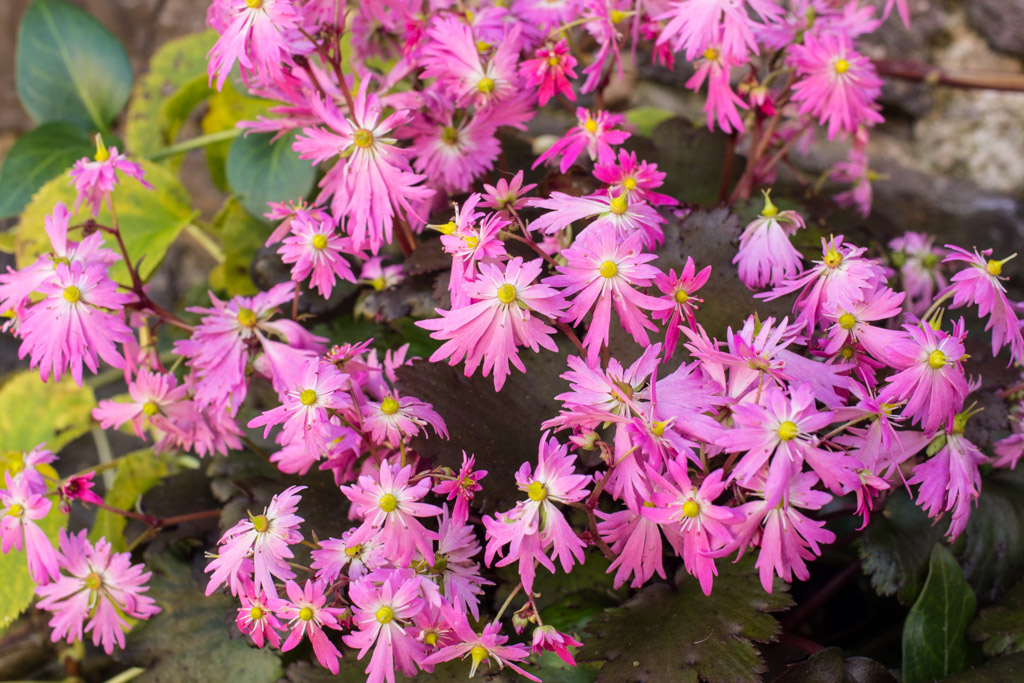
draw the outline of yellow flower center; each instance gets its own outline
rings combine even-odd
[[[692,500],[687,500],[682,506],[682,511],[683,515],[690,518],[694,518],[699,514],[700,510],[699,504]]]
[[[240,308],[237,314],[237,320],[239,324],[245,327],[255,327],[257,320],[257,315],[251,308]]]
[[[265,533],[269,527],[269,522],[268,518],[264,515],[259,515],[252,518],[253,529],[259,533]]]
[[[306,389],[301,392],[300,397],[300,403],[305,406],[311,406],[316,402],[318,397],[316,391],[312,389]]]
[[[516,301],[517,295],[517,290],[513,285],[506,283],[497,288],[497,297],[502,304],[511,304]]]
[[[350,558],[357,557],[361,552],[362,544],[357,544],[357,545],[346,547],[345,552],[346,556]]]
[[[609,260],[602,263],[599,268],[600,275],[605,278],[612,278],[616,276],[617,272],[617,265],[613,262]]]
[[[370,281],[370,283],[376,291],[381,291],[385,289],[386,283],[384,276],[379,276]]]
[[[993,276],[997,276],[1001,275],[1002,269],[1002,262],[992,260],[988,260],[986,267],[986,271]]]
[[[559,57],[555,55],[548,56],[547,63],[552,67],[557,67],[560,63]]]
[[[312,245],[315,249],[320,250],[325,249],[328,243],[328,240],[326,236],[322,234],[316,234],[312,240]]]
[[[72,285],[65,288],[63,292],[63,296],[66,301],[70,303],[74,303],[78,302],[81,298],[81,292],[76,286]]]
[[[15,517],[21,517],[24,513],[24,509],[22,505],[16,503],[9,505],[8,511],[8,515]]]
[[[619,10],[615,9],[610,13],[610,17],[613,23],[616,24],[620,23],[627,15],[624,11]]]
[[[853,328],[856,323],[855,317],[851,314],[847,312],[842,314],[838,319],[838,324],[842,329],[849,330]]]
[[[313,616],[313,610],[309,607],[304,607],[300,609],[299,618],[304,621],[308,621],[312,620]]]
[[[632,177],[627,177],[623,182],[623,187],[628,191],[632,191],[636,189],[637,185],[637,181]]]
[[[100,140],[97,135],[97,148],[96,152],[94,156],[94,160],[101,163],[109,160],[110,156],[109,152],[103,143],[101,139]]]
[[[252,621],[258,621],[262,619],[264,615],[263,609],[259,606],[253,606],[250,611],[250,617]]]
[[[788,420],[781,423],[778,428],[778,436],[784,441],[788,441],[797,437],[799,433],[799,427],[793,422]]]
[[[533,501],[538,502],[543,501],[548,495],[545,485],[539,481],[533,481],[527,488],[528,497]]]
[[[395,496],[389,493],[382,496],[379,501],[379,506],[384,512],[389,513],[395,510],[397,507],[398,502]]]
[[[392,415],[398,412],[400,406],[398,401],[392,397],[389,396],[382,401],[380,408],[381,412],[386,415]]]
[[[841,75],[846,73],[849,69],[850,65],[848,61],[844,59],[840,58],[835,63],[834,68],[836,73]]]
[[[651,428],[651,433],[655,436],[659,437],[663,435],[670,421],[666,420],[664,421],[654,422]]]
[[[362,148],[370,147],[373,144],[374,140],[373,134],[369,130],[360,128],[353,135],[354,144]]]
[[[854,355],[854,349],[848,346],[844,346],[840,351],[840,355],[843,359],[850,360]]]
[[[474,667],[478,665],[488,657],[488,651],[484,646],[477,644],[470,651],[471,657]]]
[[[153,401],[147,401],[143,406],[143,410],[144,414],[151,417],[159,413],[159,408],[158,404]]]
[[[92,591],[97,591],[102,587],[103,583],[102,577],[97,573],[93,571],[87,575],[84,581],[86,587]]]
[[[465,243],[469,248],[474,249],[479,245],[480,240],[478,236],[474,235],[469,235],[463,238]]]
[[[483,54],[489,50],[491,46],[491,44],[479,39],[476,44],[476,47],[479,53]]]
[[[942,369],[946,364],[946,355],[940,350],[933,350],[928,357],[928,363],[931,368],[936,369]]]
[[[843,260],[843,256],[834,246],[830,246],[826,252],[823,259],[824,264],[830,268],[836,268],[840,266]]]
[[[709,61],[713,61],[717,59],[719,54],[718,50],[712,47],[708,47],[703,54],[703,58]]]
[[[431,631],[425,633],[424,638],[424,643],[429,646],[432,646],[436,644],[438,640],[438,633]]]
[[[449,145],[457,144],[459,136],[458,131],[454,126],[445,126],[441,132],[441,137],[442,141]]]
[[[680,304],[686,303],[690,298],[687,292],[682,289],[678,289],[675,293],[674,297],[676,302]]]
[[[591,134],[596,133],[598,126],[597,122],[592,118],[588,115],[586,120],[584,123],[584,129]]]
[[[610,203],[610,209],[613,214],[620,215],[625,213],[628,208],[628,201],[627,196],[623,194],[612,199]]]
[[[251,9],[257,9],[262,8],[263,0],[246,0],[247,6]]]
[[[376,613],[376,620],[381,624],[386,624],[392,621],[394,617],[393,610],[387,606],[382,606]]]
[[[478,91],[483,94],[489,94],[493,92],[495,88],[495,84],[494,80],[489,77],[484,77],[478,82],[477,87]]]

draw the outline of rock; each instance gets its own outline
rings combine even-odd
[[[1024,33],[1019,29],[1024,23],[1024,0],[973,0],[965,3],[968,21],[972,27],[980,33],[994,50],[1024,58]]]

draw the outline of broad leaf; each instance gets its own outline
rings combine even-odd
[[[1006,683],[1024,680],[1024,652],[995,658],[969,671],[953,675],[943,679],[943,683]]]
[[[990,656],[1014,653],[1024,651],[1024,580],[1001,598],[999,604],[981,610],[968,629],[968,634],[972,640],[981,641],[984,653]]]
[[[19,26],[16,60],[17,91],[23,105],[35,122],[68,121],[105,130],[125,105],[131,89],[132,77],[130,62],[123,46],[105,27],[83,10],[60,0],[36,0],[26,11]]]
[[[138,81],[129,103],[125,124],[125,140],[131,154],[146,158],[174,142],[182,124],[194,107],[212,92],[206,84],[207,53],[216,41],[217,35],[214,30],[182,37],[168,42],[160,47],[151,58],[148,72]],[[168,158],[163,163],[173,166],[181,162],[181,156]]]
[[[626,119],[633,127],[637,135],[647,137],[651,136],[659,124],[674,118],[676,116],[674,112],[654,106],[644,106],[631,109],[625,112]]]
[[[931,553],[928,577],[919,597],[912,607],[904,624],[902,651],[903,683],[914,683],[933,680],[964,670],[966,666],[966,630],[976,608],[976,598],[958,563],[945,546],[936,543]]]
[[[210,272],[210,286],[216,290],[224,291],[230,296],[255,294],[258,290],[252,280],[251,269],[254,256],[270,235],[272,229],[265,223],[255,219],[245,210],[235,198],[229,198],[214,220],[210,232],[220,243],[225,260]]]
[[[32,604],[36,585],[29,575],[25,551],[12,551],[6,554],[0,554],[0,576],[3,582],[3,588],[0,592],[0,634],[4,631],[10,624]],[[38,522],[40,527],[44,530],[53,545],[57,546],[59,530],[67,524],[67,516],[61,513],[54,504],[48,516]],[[0,489],[4,483],[0,480]]]
[[[269,649],[257,649],[239,634],[232,618],[237,608],[237,601],[229,595],[219,593],[206,597],[193,575],[193,568],[166,553],[153,557],[148,565],[154,572],[149,593],[163,612],[140,624],[128,635],[124,658],[146,668],[146,672],[133,680],[144,683],[176,683],[218,681],[243,681],[247,683],[274,683],[283,673],[280,658]]]
[[[68,375],[59,383],[52,381],[43,383],[36,371],[21,371],[12,375],[0,387],[0,453],[28,451],[45,442],[50,451],[57,452],[66,444],[88,431],[92,423],[91,413],[97,402],[89,386],[78,387]]]
[[[775,679],[772,683],[816,683],[828,681],[839,683],[896,683],[898,679],[880,663],[865,657],[844,658],[842,650],[836,646],[820,650],[801,662],[789,666],[783,675]]]
[[[926,513],[911,500],[904,490],[900,489],[887,499],[882,510],[872,515],[871,521],[861,538],[858,550],[865,572],[870,576],[873,587],[881,595],[897,595],[901,602],[909,605],[917,598],[926,576],[928,560],[932,548],[943,536],[942,528],[932,524]]]
[[[226,173],[231,190],[237,195],[242,206],[254,217],[264,221],[263,215],[268,211],[267,203],[304,199],[313,187],[317,172],[309,161],[300,159],[298,153],[291,148],[296,134],[289,133],[271,142],[273,134],[255,133],[237,138],[232,142],[227,158]]]
[[[173,459],[166,455],[158,455],[148,448],[126,454],[118,463],[113,483],[105,497],[107,505],[131,511],[140,497],[172,472]],[[126,519],[121,515],[101,509],[97,511],[95,522],[90,532],[90,538],[94,541],[103,536],[112,544],[115,551],[122,552],[126,549],[124,534]]]
[[[1024,467],[1013,470],[997,470],[983,478],[980,496],[963,535],[964,543],[955,547],[965,574],[982,604],[993,602],[1016,583],[1024,572]]]
[[[233,129],[239,121],[252,120],[265,113],[269,107],[273,105],[271,101],[240,94],[229,79],[220,91],[211,95],[207,112],[201,120],[202,132],[208,134]],[[234,141],[230,140],[206,146],[205,151],[211,177],[218,188],[225,191],[229,188],[226,173],[226,164],[229,151]]]
[[[0,168],[0,219],[18,214],[30,201],[34,193],[48,181],[70,169],[77,159],[93,155],[94,145],[87,132],[75,125],[64,122],[50,122],[42,125],[19,138],[7,153]]]
[[[122,177],[113,194],[118,223],[130,257],[139,267],[139,271],[144,280],[149,278],[160,264],[168,249],[181,231],[195,216],[188,193],[171,172],[151,162],[141,161],[145,178],[155,189],[148,190],[133,178]],[[52,212],[57,201],[64,202],[70,210],[76,195],[73,187],[69,187],[66,178],[62,176],[50,181],[37,193],[22,215],[16,230],[15,251],[19,267],[26,267],[51,246],[44,230],[44,217]],[[130,284],[130,278],[123,262],[117,262],[111,269],[112,278],[123,284]],[[82,222],[91,217],[88,207],[84,205],[71,218],[71,225]],[[104,208],[97,219],[102,225],[113,225],[109,208]],[[116,252],[120,253],[114,238],[106,235],[107,246]]]
[[[596,678],[597,683],[659,683],[664,681],[695,682],[700,678],[711,683],[748,681],[756,683],[766,668],[755,643],[773,641],[780,630],[778,622],[768,613],[787,609],[792,603],[782,581],[776,581],[773,593],[766,593],[761,586],[751,558],[737,564],[722,562],[711,596],[705,596],[694,578],[685,577],[677,589],[662,583],[649,585],[622,606],[596,619],[588,625],[583,647],[578,654],[577,661],[605,661]]]

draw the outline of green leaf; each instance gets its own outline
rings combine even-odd
[[[33,194],[48,181],[59,175],[67,182],[63,172],[68,170],[79,158],[92,155],[94,151],[93,142],[85,131],[77,126],[66,122],[50,122],[42,125],[19,138],[7,153],[0,168],[0,219],[16,215],[28,204]]]
[[[173,473],[173,460],[170,456],[156,454],[149,448],[132,452],[124,456],[119,460],[113,483],[105,496],[105,503],[119,509],[132,510],[140,496],[159,483],[166,477]],[[121,515],[101,509],[96,512],[96,519],[90,532],[90,539],[94,541],[104,536],[113,546],[114,551],[121,552],[126,550],[124,531],[127,520]]]
[[[188,193],[171,172],[151,162],[141,161],[146,180],[154,186],[151,191],[132,178],[122,177],[113,194],[119,226],[130,257],[139,267],[140,274],[145,281],[160,264],[168,249],[181,231],[195,217]],[[42,253],[51,247],[43,226],[43,218],[52,212],[56,203],[62,200],[70,209],[76,196],[74,188],[69,186],[63,176],[49,181],[35,196],[22,215],[16,230],[15,251],[19,268],[30,264]],[[112,278],[125,285],[131,283],[125,264],[119,261],[111,269]],[[71,224],[83,221],[92,216],[84,204],[72,217]],[[113,225],[109,209],[104,207],[97,219],[102,225]],[[105,235],[107,246],[116,252],[121,253],[113,237]]]
[[[208,111],[200,123],[204,135],[235,128],[238,122],[244,120],[254,120],[275,103],[268,100],[251,97],[238,93],[229,78],[220,91],[215,93],[210,97]],[[206,146],[205,151],[212,179],[218,188],[225,191],[229,188],[226,173],[226,163],[230,148],[234,141],[232,140]]]
[[[214,220],[210,233],[220,242],[224,257],[224,261],[212,270],[209,277],[210,286],[231,296],[241,295],[246,296],[255,294],[258,290],[251,277],[251,269],[254,256],[270,235],[271,229],[267,224],[252,217],[235,198],[229,198]]]
[[[772,594],[763,590],[751,557],[737,563],[722,562],[711,595],[705,596],[696,580],[686,576],[677,589],[662,583],[647,586],[621,607],[610,611],[589,624],[577,661],[586,662],[605,661],[596,678],[597,683],[697,682],[698,678],[711,682],[758,682],[766,667],[754,642],[774,641],[780,629],[778,621],[767,613],[787,609],[792,602],[781,580],[776,580]]]
[[[1003,596],[998,605],[982,609],[968,629],[968,635],[973,640],[982,641],[984,654],[991,656],[1009,654],[1024,651],[1024,581],[1017,584],[1013,589]]]
[[[872,586],[881,595],[896,595],[903,604],[912,604],[919,594],[927,572],[928,559],[932,548],[943,537],[943,529],[933,524],[924,511],[919,508],[904,490],[900,489],[887,499],[882,510],[874,515],[860,540],[858,550],[865,572],[870,575]]]
[[[300,159],[298,153],[291,148],[296,134],[292,131],[271,142],[273,133],[256,133],[236,138],[231,144],[227,159],[226,172],[229,185],[245,209],[254,217],[264,221],[263,214],[267,212],[267,203],[305,198],[313,187],[316,177],[316,170],[309,161]]]
[[[914,683],[936,679],[964,670],[967,664],[966,630],[976,610],[976,599],[973,591],[964,577],[961,567],[945,546],[936,543],[931,552],[928,577],[921,593],[911,609],[904,624],[902,645],[903,683]]]
[[[801,662],[789,666],[783,675],[775,679],[772,683],[817,683],[827,681],[833,681],[837,683],[897,683],[897,678],[878,662],[864,657],[853,657],[844,659],[842,650],[836,646],[820,650]]]
[[[1024,680],[1024,654],[1019,653],[993,659],[980,666],[965,672],[953,675],[943,680],[943,683],[1006,683]]]
[[[646,137],[650,137],[658,125],[677,116],[674,112],[653,106],[643,106],[631,109],[625,112],[626,119],[635,129],[637,134]]]
[[[26,11],[19,26],[16,59],[17,91],[23,105],[35,122],[69,121],[105,131],[127,101],[132,85],[132,70],[124,47],[105,27],[83,10],[59,0],[36,0]]]
[[[0,575],[3,581],[3,588],[0,592],[0,634],[4,631],[10,624],[32,604],[36,585],[29,575],[25,551],[12,551],[6,554],[0,554]],[[57,546],[59,530],[67,524],[67,518],[54,504],[49,514],[37,523],[45,532],[53,545]]]
[[[983,477],[980,496],[963,535],[963,545],[957,544],[956,549],[965,574],[982,604],[993,602],[1014,585],[1024,573],[1024,467],[1012,470],[997,470]]]
[[[163,611],[137,627],[128,635],[124,657],[126,661],[146,667],[146,672],[134,680],[140,683],[175,683],[221,681],[243,681],[247,683],[275,683],[283,674],[280,658],[268,649],[258,649],[248,644],[248,639],[240,636],[232,618],[237,608],[237,601],[230,596],[219,593],[206,597],[195,579],[189,565],[165,553],[152,558],[148,564],[154,571],[149,594]]]
[[[88,431],[92,424],[91,413],[97,402],[89,386],[78,387],[68,375],[60,383],[52,381],[43,383],[36,371],[22,371],[14,374],[0,387],[0,453],[29,451],[44,441],[51,451],[57,452],[66,444]]]
[[[197,104],[213,93],[206,84],[207,53],[216,41],[216,31],[207,31],[172,40],[161,46],[151,58],[148,71],[137,83],[129,103],[125,124],[125,141],[132,154],[142,157],[148,157],[174,142],[182,124]],[[173,168],[184,158],[178,155],[163,162]]]

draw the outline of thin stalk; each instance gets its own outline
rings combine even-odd
[[[202,148],[238,137],[243,131],[237,127],[199,136],[168,146],[155,152],[147,158],[151,161],[156,161],[197,149]]]

